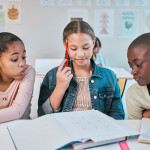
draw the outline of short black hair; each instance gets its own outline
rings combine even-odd
[[[99,44],[100,49],[102,46],[100,39],[98,37],[95,38],[95,45],[94,45],[94,50],[96,47],[98,47],[98,44]],[[99,43],[97,44],[97,43]]]
[[[7,47],[8,45],[14,43],[12,42],[17,42],[18,41],[23,43],[24,44],[22,40],[17,36],[11,33],[7,32],[1,32],[0,35],[0,54],[6,51],[7,51]]]
[[[148,47],[150,51],[150,33],[146,33],[144,34],[143,34],[138,37],[129,45],[128,50],[128,51],[132,49],[140,46],[147,47]]]

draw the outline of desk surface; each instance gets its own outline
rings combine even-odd
[[[107,68],[113,71],[116,75],[118,79],[133,79],[133,75],[132,77],[131,73],[129,73],[126,69],[122,68],[106,67]],[[42,72],[37,72],[36,77],[43,78],[45,77],[45,71],[44,73]]]
[[[10,124],[12,124],[20,121],[12,121],[12,122],[0,124],[0,149],[5,150],[15,150],[15,148],[12,141],[8,131],[7,129],[7,125]],[[138,143],[137,140],[137,136],[133,136],[135,137],[129,137],[127,141],[128,145],[131,150],[150,150],[150,145],[146,144]],[[138,131],[139,131],[141,122],[140,120],[124,120],[120,122],[122,122],[126,123],[126,124],[135,129]],[[102,147],[92,148],[92,150],[120,150],[120,146],[119,148],[118,144],[112,144],[107,146],[107,145]]]
[[[122,79],[120,78],[127,79],[133,79],[133,77],[126,69],[122,68],[117,68],[109,67],[105,67],[113,71],[116,75],[118,79]]]

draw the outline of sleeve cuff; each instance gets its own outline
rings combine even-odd
[[[54,110],[53,110],[50,104],[50,99],[49,98],[42,104],[42,108],[45,114],[47,114],[56,113],[60,111],[61,107],[58,108],[60,109]]]

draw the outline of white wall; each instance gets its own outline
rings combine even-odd
[[[67,9],[70,8],[84,8],[88,9],[89,15],[89,19],[88,23],[92,26],[94,26],[94,8],[105,8],[103,7],[96,7],[96,0],[92,0],[92,6],[81,7],[77,6],[77,1],[73,0],[73,6],[69,7],[57,6],[57,0],[55,2],[55,6],[51,7],[51,6],[40,6],[40,0],[22,0],[22,16],[21,14],[22,23],[19,25],[6,24],[5,31],[15,33],[24,41],[27,52],[27,57],[28,63],[34,65],[35,59],[40,58],[64,58],[65,50],[62,43],[62,33],[64,28],[68,22]],[[115,23],[114,34],[113,38],[101,38],[102,44],[102,49],[101,53],[106,60],[106,65],[113,67],[123,67],[129,70],[126,54],[127,48],[133,39],[133,38],[128,39],[123,37],[122,39],[118,38],[117,33],[118,29],[117,24],[118,20],[117,19],[117,14],[120,8],[135,9],[140,10],[139,34],[142,34],[144,30],[143,27],[143,19],[144,9],[150,8],[150,5],[142,8],[133,6],[133,1],[135,0],[130,0],[132,6],[128,7],[116,7],[113,0],[111,7],[104,7],[107,8],[113,8],[115,11]]]

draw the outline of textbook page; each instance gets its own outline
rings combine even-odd
[[[143,134],[139,136],[139,137],[138,141],[141,142],[150,143],[150,118],[142,118],[141,127],[141,131]]]
[[[90,110],[88,111],[83,111],[71,112],[52,114],[52,115],[64,128],[69,134],[75,137],[73,138],[79,138],[86,137],[93,140],[95,142],[111,139],[120,138],[125,137],[129,135],[138,135],[139,133],[127,126],[120,126],[122,125],[117,123],[115,119],[111,118],[100,112],[95,110]]]
[[[46,115],[36,119],[28,121],[25,121],[22,123],[10,125],[8,126],[8,130],[12,138],[14,144],[17,150],[45,150],[56,149],[65,145],[75,140],[70,137],[68,137],[66,132],[61,128],[60,124],[55,121],[51,116],[52,115]]]

